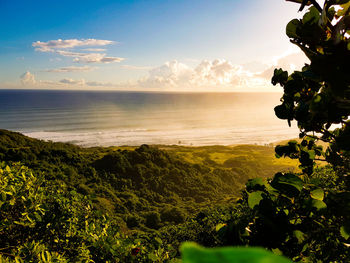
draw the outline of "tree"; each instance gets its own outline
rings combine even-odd
[[[292,121],[296,121],[300,130],[299,141],[290,141],[285,145],[280,145],[275,148],[276,156],[299,159],[301,173],[277,173],[271,181],[260,178],[251,180],[247,183],[243,201],[251,210],[251,217],[245,223],[244,220],[232,222],[226,226],[225,238],[237,243],[265,247],[290,257],[293,261],[314,262],[345,262],[349,259],[350,223],[350,119],[350,0],[326,0],[322,9],[316,1],[291,0],[301,4],[300,11],[307,5],[312,5],[301,19],[294,19],[287,24],[286,33],[292,43],[298,46],[311,61],[300,70],[290,74],[282,69],[275,69],[272,79],[273,86],[279,84],[284,90],[280,105],[276,106],[274,110],[277,117],[287,121],[290,127]],[[317,168],[317,162],[323,162],[329,165],[322,168]]]
[[[306,64],[301,71],[296,71],[291,74],[281,69],[275,69],[272,81],[274,85],[280,84],[284,88],[284,93],[281,99],[282,104],[274,108],[276,116],[281,119],[286,119],[290,125],[291,121],[296,120],[300,131],[301,143],[291,143],[276,148],[277,156],[288,156],[292,158],[298,158],[305,173],[311,174],[316,160],[323,159],[338,168],[345,168],[341,178],[349,181],[345,171],[349,171],[350,155],[350,76],[349,72],[350,64],[350,41],[349,37],[350,29],[350,0],[327,0],[321,10],[314,3],[302,19],[294,19],[287,24],[286,32],[291,42],[299,47],[310,60],[310,64]],[[327,143],[326,151],[322,151],[321,147],[317,145],[318,140]],[[337,12],[336,5],[340,8]]]

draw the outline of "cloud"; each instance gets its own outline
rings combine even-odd
[[[294,71],[295,70],[301,70],[305,63],[309,63],[310,62],[308,58],[301,52],[297,52],[295,53],[288,53],[274,58],[273,63],[273,65],[267,68],[261,72],[256,74],[257,75],[254,76],[263,78],[269,80],[272,78],[273,74],[275,68],[282,68],[282,69],[287,71],[290,73]]]
[[[85,85],[85,80],[83,79],[79,80],[75,80],[67,78],[60,80],[59,82],[63,84],[76,85]]]
[[[97,52],[102,52],[106,51],[106,49],[96,48],[87,48],[82,50],[86,51]]]
[[[204,60],[196,67],[192,68],[175,60],[170,62],[166,62],[164,65],[155,68],[149,71],[149,76],[138,81],[140,86],[154,88],[177,88],[181,89],[185,88],[190,89],[212,88],[217,90],[221,88],[235,88],[242,87],[248,84],[249,78],[252,74],[244,70],[241,66],[235,65],[228,61],[223,59],[216,59],[212,61]]]
[[[95,68],[87,66],[78,67],[74,66],[69,66],[71,67],[63,67],[55,69],[49,69],[44,71],[47,72],[64,73],[69,72],[88,72],[94,70]]]
[[[120,62],[124,60],[124,58],[118,57],[106,57],[106,53],[88,53],[74,52],[61,50],[57,50],[56,53],[66,57],[74,57],[73,62],[80,63],[107,63],[105,64],[116,62]]]
[[[67,39],[65,40],[59,39],[57,40],[52,40],[45,42],[37,41],[32,43],[32,46],[36,48],[37,51],[46,52],[50,52],[56,49],[63,49],[79,47],[84,46],[103,46],[113,44],[116,42],[110,40],[88,39],[80,39],[82,40],[74,39]]]
[[[152,68],[128,65],[122,65],[121,68],[132,70],[144,70],[149,69],[148,75],[132,82],[119,83],[101,82],[93,80],[85,81],[84,79],[78,80],[65,78],[57,82],[49,83],[41,81],[35,81],[34,77],[31,73],[27,72],[21,77],[22,83],[30,83],[36,87],[45,87],[60,88],[68,86],[83,89],[104,88],[109,89],[136,90],[200,91],[279,91],[270,83],[274,68],[282,67],[283,69],[291,71],[301,68],[308,59],[301,53],[292,53],[290,52],[274,58],[271,62],[267,62],[248,63],[243,65],[237,65],[229,61],[224,59],[204,60],[192,67],[175,60],[167,62],[160,66]],[[75,62],[94,63],[98,62],[103,63],[120,59],[106,56],[100,53],[84,53],[67,50],[58,50],[62,56],[74,57]],[[72,66],[48,70],[50,72],[72,72],[89,71],[93,69],[87,66]]]
[[[123,65],[121,66],[123,69],[134,70],[149,70],[153,68],[148,66],[143,66],[127,65]]]
[[[37,41],[32,43],[32,46],[35,47],[35,50],[41,52],[46,52],[55,53],[60,55],[64,57],[73,57],[73,62],[80,63],[103,63],[107,64],[109,63],[120,62],[125,59],[120,57],[109,56],[105,53],[95,53],[98,52],[106,51],[106,49],[96,48],[91,48],[81,49],[84,51],[90,51],[90,53],[72,50],[84,46],[103,46],[117,43],[114,41],[109,40],[87,39],[80,39],[82,40],[75,39],[71,39],[65,40],[59,39],[57,40],[52,40],[45,42]]]
[[[100,53],[82,53],[74,52],[58,51],[61,55],[70,57],[74,57],[73,62],[78,63],[104,63],[106,64],[116,62],[120,62],[124,60],[124,58],[116,57],[106,57],[106,54]]]
[[[27,85],[32,85],[36,84],[35,76],[31,73],[28,71],[26,72],[20,76],[20,78],[22,85],[29,86]]]
[[[92,82],[86,82],[87,87],[88,86],[95,87],[110,87],[117,86],[116,84],[110,83],[100,82],[94,81],[90,81]]]

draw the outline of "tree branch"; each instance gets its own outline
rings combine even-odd
[[[296,3],[301,4],[301,6],[299,10],[300,11],[302,11],[304,7],[304,6],[308,6],[312,4],[316,7],[319,12],[322,13],[322,9],[320,5],[315,1],[317,0],[308,0],[310,1],[304,0],[284,0],[287,1]]]

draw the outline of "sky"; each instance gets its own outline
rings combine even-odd
[[[291,44],[285,34],[286,24],[292,19],[303,15],[297,12],[299,5],[281,0],[160,0],[136,1],[99,0],[53,1],[0,0],[0,88],[11,89],[98,89],[168,91],[275,91],[279,89],[269,83],[275,67],[282,67],[287,70],[300,69],[307,59],[298,49]]]

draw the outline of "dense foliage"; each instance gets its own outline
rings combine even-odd
[[[272,180],[254,179],[247,183],[243,200],[251,209],[252,213],[250,217],[232,221],[222,229],[228,244],[245,244],[262,246],[284,254],[296,261],[309,262],[349,262],[350,258],[349,246],[350,226],[350,182],[349,178],[350,170],[350,76],[349,71],[350,65],[350,0],[326,0],[322,9],[315,1],[293,1],[302,3],[302,10],[306,4],[312,5],[302,18],[292,20],[287,26],[286,30],[291,42],[299,46],[310,60],[310,64],[306,64],[301,71],[296,71],[291,74],[281,69],[276,69],[272,81],[274,85],[279,84],[283,87],[284,93],[281,99],[282,104],[274,108],[278,118],[287,120],[289,125],[293,120],[297,121],[300,132],[300,141],[291,141],[284,145],[276,146],[276,157],[288,157],[299,160],[302,173],[277,173]],[[315,170],[316,162],[327,162],[328,166]],[[325,151],[319,142],[323,142],[326,147]]]
[[[212,206],[225,200],[239,195],[239,191],[243,188],[246,181],[257,176],[262,172],[264,177],[281,169],[287,170],[292,168],[292,164],[273,163],[273,147],[252,146],[226,147],[201,147],[194,149],[172,147],[164,151],[146,145],[136,148],[82,148],[69,144],[46,142],[29,138],[17,133],[0,130],[0,160],[8,162],[20,162],[33,170],[37,174],[50,181],[65,183],[69,189],[87,196],[93,203],[94,207],[116,218],[128,228],[135,228],[144,230],[157,229],[164,225],[182,223],[189,216],[202,207]],[[252,151],[256,152],[249,157],[245,157]],[[265,169],[264,164],[271,164]],[[220,153],[220,160],[216,159]]]
[[[293,163],[274,161],[273,146],[201,147],[188,148],[164,146],[162,150],[144,145],[140,147],[82,148],[69,144],[46,142],[30,138],[14,132],[0,130],[0,157],[2,162],[0,171],[1,189],[1,210],[0,254],[10,260],[16,258],[25,262],[68,261],[99,262],[114,261],[118,259],[122,262],[164,262],[180,256],[178,248],[184,240],[192,240],[208,246],[222,245],[216,230],[216,225],[237,217],[247,209],[228,204],[236,198],[247,180],[255,177],[262,172],[266,176],[281,169],[293,171]],[[264,170],[266,163],[271,165]]]

